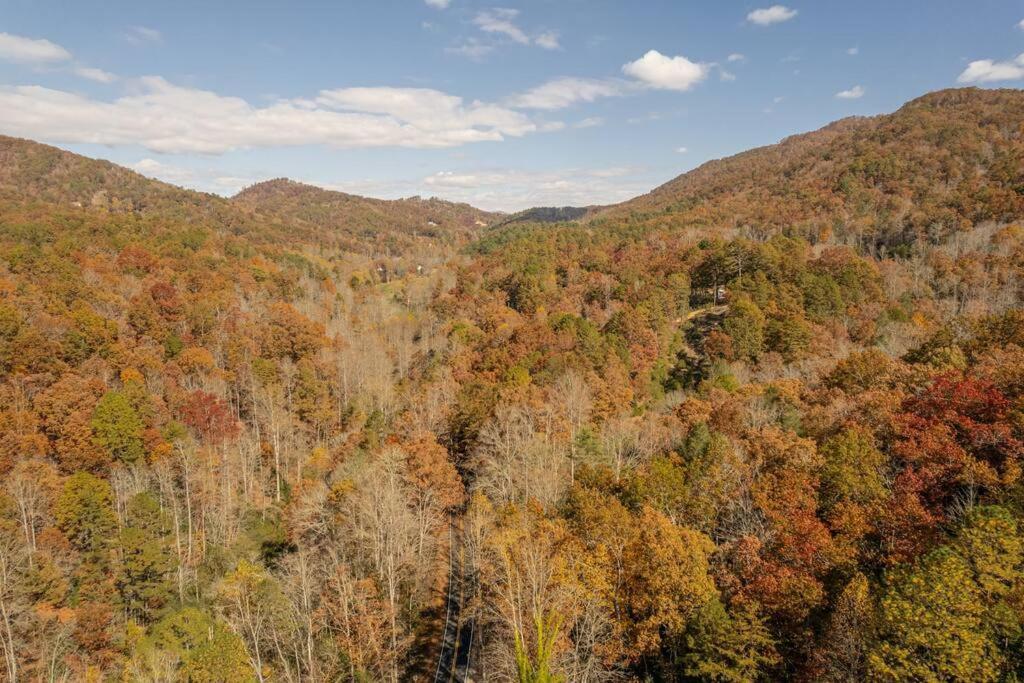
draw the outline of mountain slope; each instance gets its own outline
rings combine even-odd
[[[51,203],[101,207],[122,211],[147,212],[174,210],[192,212],[199,209],[205,212],[231,210],[228,201],[215,195],[185,189],[146,177],[129,169],[104,160],[93,159],[37,142],[0,135],[0,198],[11,200],[35,200]]]
[[[601,212],[593,219],[602,222],[630,221],[648,226],[750,228],[757,232],[796,227],[811,237],[839,230],[850,241],[895,247],[928,232],[946,233],[960,224],[1010,220],[1024,214],[1024,91],[968,89],[938,91],[911,101],[891,115],[841,120],[814,132],[791,137],[777,144],[707,163],[639,197]]]
[[[232,198],[232,203],[260,215],[300,225],[329,230],[357,241],[376,240],[385,233],[395,237],[400,236],[405,240],[420,238],[461,243],[501,215],[480,210],[467,204],[453,203],[434,198],[424,199],[417,197],[395,200],[373,199],[325,189],[285,179],[276,179],[259,183],[243,190]]]
[[[98,209],[208,224],[234,230],[265,232],[269,238],[330,240],[351,251],[361,251],[383,241],[394,254],[417,242],[461,242],[500,216],[470,206],[431,199],[379,200],[325,190],[287,180],[273,180],[253,185],[231,199],[183,188],[155,180],[107,161],[93,159],[29,140],[0,136],[0,199],[9,202],[40,202],[74,208]]]

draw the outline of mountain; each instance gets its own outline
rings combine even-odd
[[[1024,214],[1024,90],[967,88],[939,91],[917,98],[890,115],[842,119],[812,133],[792,136],[778,143],[705,164],[666,183],[647,194],[597,213],[591,220],[610,224],[622,221],[652,227],[748,228],[760,233],[794,228],[812,237],[835,232],[849,243],[896,248],[930,232],[946,233],[961,223],[1009,220]]]
[[[246,208],[258,215],[302,226],[307,226],[346,236],[354,247],[359,243],[372,242],[384,234],[407,241],[418,238],[457,243],[466,241],[482,228],[499,218],[502,214],[482,211],[467,204],[449,202],[434,198],[424,199],[417,197],[394,200],[373,199],[324,189],[282,178],[259,183],[243,190],[231,199],[234,205]]]
[[[500,220],[495,226],[503,226],[521,223],[557,223],[574,221],[582,219],[604,207],[581,207],[565,206],[563,207],[534,207],[513,214]]]
[[[93,159],[29,140],[0,136],[0,200],[11,202],[42,202],[72,208],[98,209],[214,225],[231,229],[269,233],[266,238],[279,238],[286,233],[290,238],[329,239],[352,251],[362,251],[376,243],[387,243],[389,252],[396,253],[417,242],[461,243],[502,215],[436,199],[379,200],[326,190],[283,179],[266,181],[247,188],[231,199],[208,193],[185,189],[145,176],[105,160]]]
[[[86,207],[99,207],[120,211],[147,213],[164,211],[193,212],[199,210],[204,213],[230,211],[228,201],[215,195],[185,189],[150,178],[108,161],[89,158],[47,145],[19,138],[0,136],[0,199],[18,201],[29,200]]]

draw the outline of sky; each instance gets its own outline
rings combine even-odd
[[[143,175],[228,196],[257,181],[284,176],[320,186],[374,197],[436,196],[494,210],[514,211],[533,206],[608,204],[637,196],[709,160],[768,144],[848,116],[887,113],[929,91],[952,87],[1021,87],[1024,83],[1024,1],[1018,0],[789,0],[785,3],[661,0],[378,0],[282,1],[0,0],[0,133],[29,138],[133,168]]]

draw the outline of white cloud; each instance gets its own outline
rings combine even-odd
[[[320,144],[341,148],[380,147],[442,148],[483,141],[498,141],[539,131],[538,125],[519,112],[494,104],[464,101],[459,97],[429,89],[380,87],[323,90],[313,99],[280,100],[264,107],[255,107],[243,99],[175,85],[157,76],[137,80],[132,94],[108,102],[40,86],[0,86],[0,127],[8,134],[56,142],[116,145],[139,145],[156,152],[219,154],[235,149]]]
[[[447,9],[449,7],[451,0],[425,0],[425,4],[430,7],[441,10]]]
[[[578,102],[591,102],[599,98],[623,95],[625,84],[615,81],[568,77],[552,80],[509,99],[508,105],[519,108],[553,110],[568,107]]]
[[[494,46],[481,43],[476,38],[471,38],[466,41],[458,45],[444,48],[446,53],[460,56],[475,60],[480,60],[494,50]]]
[[[751,12],[746,16],[747,20],[758,25],[765,26],[787,21],[797,16],[798,11],[782,5],[774,5],[770,7],[757,9]]]
[[[589,169],[573,168],[542,171],[530,171],[507,169],[444,171],[431,175],[408,187],[406,192],[425,189],[421,194],[439,194],[450,200],[467,202],[484,209],[514,211],[537,206],[584,206],[619,202],[645,192],[662,180],[647,177],[641,169],[620,167]]]
[[[142,26],[131,26],[123,36],[126,41],[133,44],[154,43],[162,42],[163,39],[162,34],[158,30]]]
[[[864,96],[866,91],[861,85],[856,85],[849,89],[841,91],[835,94],[835,98],[846,99],[858,99]]]
[[[559,168],[547,170],[528,170],[504,168],[445,170],[422,177],[406,179],[372,179],[332,181],[323,178],[296,176],[296,180],[328,189],[361,195],[393,199],[415,195],[424,196],[440,196],[451,201],[464,201],[484,209],[515,211],[535,206],[570,205],[581,206],[619,202],[635,196],[668,179],[650,175],[649,168],[630,166],[612,166],[592,168]],[[145,158],[129,166],[139,173],[178,185],[229,196],[250,185],[273,176],[267,172],[248,169],[227,170],[204,165],[184,166],[150,158]]]
[[[559,34],[554,31],[549,31],[540,34],[535,38],[535,42],[539,47],[550,50],[555,50],[560,49]]]
[[[0,33],[0,59],[13,62],[33,64],[49,64],[67,61],[71,59],[71,53],[64,48],[48,40],[42,39],[36,39],[5,33]]]
[[[676,148],[675,152],[682,154],[684,154],[688,152],[688,148],[684,146],[683,146]]]
[[[719,68],[719,75],[721,81],[728,82],[732,82],[736,80],[736,75],[724,69]]]
[[[1010,80],[1018,80],[1024,78],[1024,52],[1013,60],[1000,62],[989,59],[979,60],[970,62],[967,67],[959,76],[957,80],[961,83],[979,83]]]
[[[583,129],[601,126],[605,123],[604,119],[600,117],[588,117],[579,121],[573,125],[573,128],[579,129]]]
[[[711,65],[693,62],[682,56],[668,57],[655,50],[650,50],[642,57],[621,67],[623,72],[653,88],[670,90],[685,91],[704,80],[707,76]]]
[[[742,62],[746,60],[745,54],[738,53],[733,53],[727,56],[727,62],[733,63],[738,62]]]
[[[500,34],[505,36],[520,44],[529,44],[530,40],[524,31],[515,25],[514,21],[519,14],[518,10],[503,8],[495,8],[478,13],[473,20],[474,24],[484,32]]]
[[[111,83],[118,78],[113,74],[98,68],[90,67],[79,65],[74,70],[75,74],[83,78],[101,83]]]
[[[128,167],[143,175],[180,186],[193,188],[225,195],[234,195],[242,189],[259,181],[261,178],[255,174],[240,176],[215,168],[190,168],[166,163],[150,158],[144,158]]]
[[[846,51],[848,55],[855,56],[859,54],[859,47],[855,46],[847,49]]]
[[[1024,30],[1024,20],[1021,20],[1017,25],[1018,28],[1022,30]]]
[[[66,49],[46,39],[36,39],[5,33],[0,33],[0,60],[37,65],[60,65],[65,68],[70,68],[73,73],[83,78],[103,83],[110,83],[117,79],[115,75],[99,69],[80,64],[69,64],[73,58],[72,54]]]
[[[520,13],[519,10],[506,8],[493,8],[478,12],[471,22],[483,32],[503,36],[521,45],[534,45],[549,50],[556,50],[561,48],[558,31],[548,30],[541,33],[532,38],[521,28],[515,23]]]

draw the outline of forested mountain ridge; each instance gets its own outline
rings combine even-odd
[[[1012,220],[1024,213],[1024,179],[1021,175],[1021,161],[1024,156],[1024,92],[1015,89],[989,90],[970,88],[932,92],[908,103],[893,114],[840,120],[814,132],[793,136],[777,144],[706,163],[642,196],[599,212],[593,220],[626,221],[655,227],[686,226],[746,228],[763,231],[799,228],[810,238],[839,231],[843,239],[895,249],[921,235],[945,236],[961,224]]]
[[[465,204],[449,202],[434,198],[424,199],[417,197],[394,200],[373,199],[320,188],[286,179],[277,179],[258,183],[243,190],[231,199],[232,203],[252,210],[261,215],[301,225],[309,225],[350,235],[354,240],[371,241],[381,233],[399,232],[411,237],[420,236],[459,243],[466,241],[501,215],[480,210]]]
[[[197,212],[208,213],[229,211],[227,201],[215,195],[186,190],[145,176],[107,161],[92,159],[33,141],[0,135],[0,198],[13,201],[37,201],[71,206],[101,208],[122,212],[150,213],[159,212]]]
[[[425,681],[454,668],[439,640],[466,645],[460,670],[481,681],[1015,680],[1024,674],[1024,230],[1021,224],[1021,93],[965,90],[927,95],[889,117],[851,121],[705,167],[643,198],[573,222],[523,222],[483,229],[489,215],[461,205],[419,200],[377,203],[278,179],[227,199],[180,189],[35,143],[5,139],[0,163],[0,676],[10,680],[250,681]],[[445,235],[420,234],[420,220],[436,222]]]
[[[189,190],[143,176],[131,170],[106,161],[92,159],[29,140],[0,136],[0,199],[51,203],[71,207],[108,210],[117,213],[209,220],[217,225],[275,232],[285,229],[308,235],[319,234],[326,240],[347,240],[346,246],[354,250],[364,249],[379,240],[383,252],[389,243],[398,254],[419,242],[439,241],[461,244],[500,215],[437,199],[379,200],[330,191],[282,179],[260,182],[228,199],[212,194]]]

